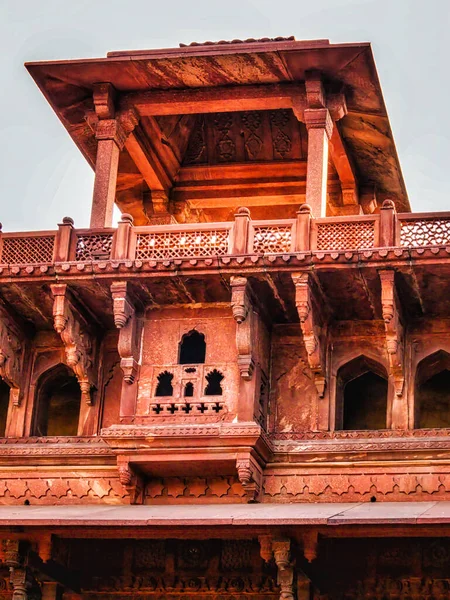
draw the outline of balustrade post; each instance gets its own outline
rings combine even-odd
[[[296,233],[295,243],[294,247],[295,251],[309,251],[311,248],[310,236],[311,224],[311,207],[307,204],[302,204],[297,212]]]
[[[383,203],[380,212],[379,237],[379,247],[392,247],[396,245],[397,216],[394,201],[387,199]]]
[[[62,223],[58,224],[58,230],[55,237],[53,259],[54,262],[63,262],[71,260],[74,243],[74,238],[73,233],[74,227],[74,222],[72,218],[68,217],[63,217]]]
[[[240,207],[234,217],[235,217],[235,221],[233,229],[233,237],[231,247],[231,254],[248,254],[250,249],[248,248],[249,228],[251,218],[249,209],[245,207]]]
[[[129,256],[131,232],[133,221],[133,217],[129,214],[123,213],[119,222],[117,230],[115,234],[114,244],[112,249],[111,258],[117,260],[122,260],[132,258]]]

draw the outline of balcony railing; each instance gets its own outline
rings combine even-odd
[[[229,255],[269,255],[302,252],[335,252],[361,250],[384,247],[405,247],[418,248],[450,245],[450,213],[412,213],[396,214],[392,201],[385,201],[379,214],[349,217],[312,218],[309,207],[302,205],[295,219],[252,221],[248,209],[244,208],[239,209],[233,222],[170,225],[134,227],[130,215],[123,215],[117,228],[91,229],[74,229],[72,220],[66,217],[56,231],[21,233],[0,233],[0,265],[46,264],[70,262],[85,262],[113,260],[157,261],[162,260],[208,258]]]

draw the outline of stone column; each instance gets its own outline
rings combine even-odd
[[[99,121],[96,130],[96,138],[98,141],[93,198],[90,227],[95,228],[111,227],[117,180],[119,157],[120,152],[125,142],[126,134],[117,119],[105,119]]]
[[[333,122],[329,110],[325,108],[304,109],[304,118],[308,134],[308,149],[307,170],[306,193],[306,202],[311,208],[313,217],[322,217],[326,216],[327,185],[328,169],[328,157],[329,139],[331,138],[333,127]]]

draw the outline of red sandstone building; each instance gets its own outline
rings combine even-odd
[[[168,600],[383,599],[450,598],[450,439],[450,306],[449,301],[450,213],[411,213],[370,45],[274,39],[197,44],[177,49],[110,53],[107,58],[27,64],[28,70],[95,173],[91,227],[81,230],[66,216],[55,231],[2,234],[0,243],[0,519],[2,558],[1,599]],[[111,228],[114,202],[123,214],[117,228]]]

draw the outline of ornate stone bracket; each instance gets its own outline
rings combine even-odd
[[[237,324],[236,335],[236,341],[238,353],[238,364],[241,376],[244,380],[251,380],[254,368],[253,347],[253,334],[254,318],[249,293],[248,282],[247,278],[238,276],[233,276],[230,281],[232,289],[231,307],[233,316]]]
[[[320,398],[324,397],[326,385],[326,352],[324,346],[325,337],[322,333],[322,329],[319,324],[320,320],[316,310],[310,276],[308,273],[294,273],[292,276],[296,291],[295,300],[300,322],[305,347],[308,359],[308,364],[314,376],[314,382]]]
[[[130,496],[130,504],[142,504],[144,499],[145,483],[143,477],[132,468],[127,458],[119,457],[117,461],[120,482],[126,489]]]
[[[11,395],[12,401],[15,406],[19,406],[22,393],[21,386],[24,376],[22,371],[24,362],[25,342],[25,336],[4,307],[0,306],[0,376],[11,388]]]
[[[118,351],[121,360],[120,365],[123,371],[124,377],[124,381],[128,384],[132,384],[137,377],[139,365],[140,345],[140,339],[138,333],[138,325],[135,308],[127,282],[113,282],[111,286],[111,290],[113,301],[114,322],[119,331]]]
[[[382,314],[385,326],[386,340],[386,346],[389,360],[390,374],[395,390],[396,397],[402,397],[405,378],[403,365],[404,349],[404,330],[402,322],[399,302],[395,287],[395,271],[391,269],[387,270],[380,270],[379,274],[381,282],[381,292]]]
[[[254,457],[248,455],[243,456],[238,456],[236,466],[238,477],[245,491],[247,500],[250,503],[258,502],[261,494],[263,475],[261,467]]]
[[[87,405],[92,405],[92,391],[95,386],[95,380],[93,368],[93,341],[94,337],[90,331],[86,321],[72,303],[69,298],[68,288],[66,284],[54,284],[50,286],[54,298],[53,313],[55,329],[61,337],[65,349],[67,365],[73,370],[78,380],[81,390],[82,398]]]

